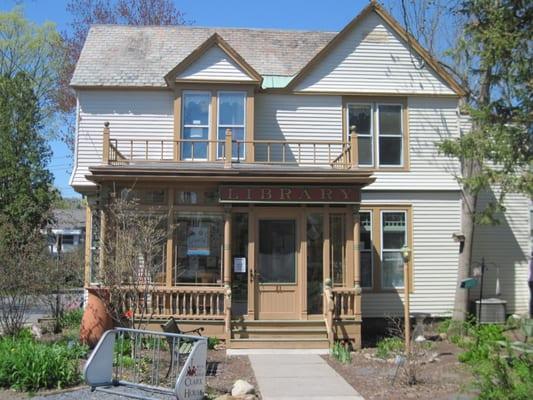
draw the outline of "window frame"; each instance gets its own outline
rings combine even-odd
[[[210,142],[212,135],[212,102],[213,94],[211,91],[198,89],[199,90],[191,89],[187,89],[182,91],[181,95],[182,99],[181,103],[181,113],[182,117],[180,122],[181,126],[180,140],[184,140],[184,135],[185,129],[193,127],[206,128],[208,129],[206,143],[206,158],[195,158],[192,149],[191,145],[191,158],[184,157],[183,150],[183,144],[188,142],[181,142],[180,156],[180,160],[185,161],[205,161],[209,160],[210,146]],[[207,125],[189,125],[185,124],[185,107],[186,101],[185,101],[187,94],[207,94],[209,97],[208,116],[207,121],[208,121]]]
[[[375,155],[374,120],[374,104],[372,101],[366,102],[350,102],[352,101],[346,103],[346,121],[347,125],[346,128],[347,133],[347,137],[349,140],[350,130],[350,121],[349,116],[350,110],[350,106],[370,106],[370,134],[361,134],[357,131],[357,141],[361,137],[370,138],[371,144],[371,164],[362,164],[358,162],[358,166],[364,168],[371,168],[375,167],[376,163]]]
[[[401,254],[401,249],[384,249],[384,230],[383,228],[384,214],[401,213],[403,214],[405,219],[404,242],[404,246],[407,245],[408,247],[409,239],[409,233],[408,235],[409,223],[408,214],[407,210],[397,209],[381,209],[380,212],[380,223],[379,227],[380,231],[380,246],[379,250],[380,260],[380,288],[386,290],[397,290],[404,289],[405,285],[399,286],[385,286],[383,279],[384,276],[383,271],[383,254],[386,252],[400,252]]]
[[[224,158],[224,154],[219,154],[220,145],[224,140],[225,136],[221,140],[218,136],[219,130],[221,128],[231,129],[233,136],[234,128],[243,128],[243,141],[246,141],[247,131],[246,127],[247,125],[247,100],[248,92],[241,90],[218,90],[216,93],[217,112],[216,125],[216,138],[217,142],[216,159],[219,160]],[[243,125],[228,125],[220,123],[220,95],[225,93],[234,94],[243,94]],[[233,157],[233,148],[232,151],[232,160],[246,160],[246,146],[237,146],[237,157]],[[238,157],[240,152],[242,148],[242,157]],[[235,138],[232,136],[232,142]]]
[[[376,152],[377,156],[374,161],[374,165],[377,165],[378,168],[400,168],[404,167],[405,161],[404,150],[404,108],[403,104],[399,103],[387,102],[375,102],[375,118],[376,122],[375,127],[375,138]],[[400,135],[388,134],[381,134],[380,129],[380,106],[400,106]],[[380,155],[381,157],[380,146],[380,139],[383,138],[400,138],[400,164],[381,164]]]
[[[362,265],[362,260],[361,255],[364,251],[370,253],[370,264],[371,278],[371,282],[370,286],[363,286],[361,283],[361,288],[366,290],[371,289],[375,286],[374,277],[374,267],[375,269],[374,262],[374,214],[372,209],[359,210],[359,214],[365,213],[370,215],[370,249],[366,250],[361,249],[361,245],[359,247],[359,262],[360,268]],[[362,225],[361,222],[361,218],[359,217],[360,226],[359,230],[360,230],[359,234],[361,237],[361,229]],[[361,244],[361,241],[359,237],[359,243]],[[362,284],[362,277],[361,282]]]

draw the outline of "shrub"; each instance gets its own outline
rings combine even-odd
[[[349,364],[351,361],[351,354],[348,347],[341,342],[337,341],[333,345],[330,351],[331,356],[340,362],[344,364]]]
[[[220,339],[216,337],[209,337],[208,340],[208,349],[215,349],[216,346],[220,344]]]
[[[386,359],[401,353],[403,352],[405,346],[403,340],[398,337],[391,337],[389,338],[385,338],[381,340],[377,343],[377,347],[376,356],[383,359]]]
[[[83,314],[83,309],[79,308],[77,308],[69,311],[65,312],[61,318],[60,323],[61,327],[64,328],[78,328],[80,327]]]
[[[503,334],[504,327],[496,325],[483,325],[471,330],[471,336],[470,340],[462,342],[462,346],[466,351],[459,355],[459,360],[467,364],[472,371],[475,377],[474,385],[479,389],[479,400],[524,400],[529,399],[533,390],[533,355],[527,351],[518,351],[514,350],[511,343]]]
[[[79,370],[79,359],[87,354],[87,348],[78,344],[68,343],[58,343],[46,344],[35,341],[27,331],[23,331],[19,336],[0,338],[0,387],[4,387],[24,391],[34,391],[41,389],[61,388],[74,385],[80,382],[81,376]]]

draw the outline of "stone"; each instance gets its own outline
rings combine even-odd
[[[244,380],[237,380],[233,385],[231,392],[231,395],[236,397],[238,396],[242,396],[255,393],[255,389],[253,385]]]
[[[215,398],[215,400],[257,400],[257,398],[254,394],[250,394],[239,396],[233,396],[229,394],[225,394]]]
[[[42,337],[42,331],[40,327],[38,325],[34,324],[33,324],[31,328],[31,332],[33,336],[37,339],[41,339]]]

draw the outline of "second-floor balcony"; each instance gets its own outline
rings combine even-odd
[[[109,124],[106,123],[103,134],[103,150],[102,159],[104,165],[129,165],[147,163],[169,162],[184,163],[219,163],[228,169],[235,163],[286,166],[312,166],[341,169],[356,169],[358,153],[356,135],[352,134],[349,141],[335,140],[235,140],[230,129],[226,130],[224,140],[188,139],[135,138],[113,137],[110,131]]]

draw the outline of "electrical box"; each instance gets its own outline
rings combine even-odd
[[[488,299],[483,299],[480,308],[480,302],[478,299],[476,302],[476,315],[480,323],[489,323],[504,324],[506,321],[506,307],[507,301],[501,299],[495,298],[490,298]]]

